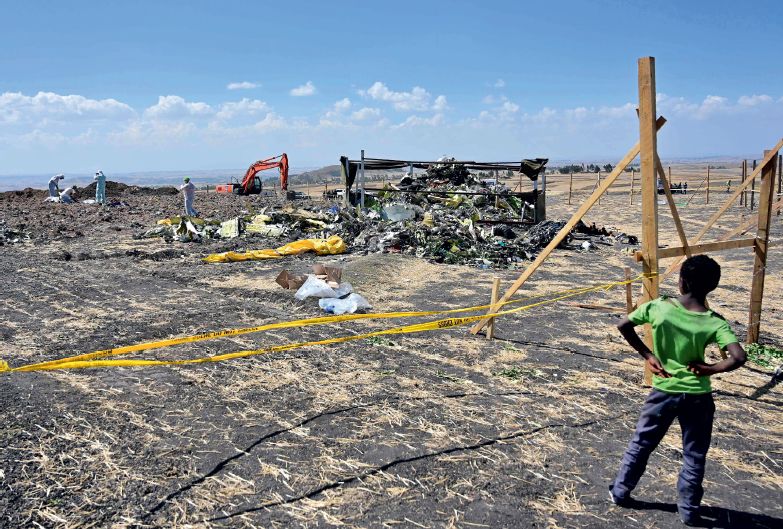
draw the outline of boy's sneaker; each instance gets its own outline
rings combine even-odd
[[[687,526],[692,527],[703,527],[704,522],[702,518],[698,512],[690,512],[684,511],[678,508],[679,517],[682,523]]]
[[[615,495],[610,486],[609,493],[610,501],[614,504],[620,507],[628,507],[634,502],[630,496],[626,497],[620,497]]]

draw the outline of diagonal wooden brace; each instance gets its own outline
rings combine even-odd
[[[542,250],[536,258],[515,281],[498,301],[498,303],[489,308],[487,317],[482,319],[473,326],[470,331],[474,335],[481,331],[488,323],[491,315],[496,313],[502,307],[505,302],[509,300],[560,244],[577,224],[622,173],[625,168],[640,154],[640,142],[637,142],[628,152],[602,183],[578,209],[550,243]],[[666,123],[665,117],[659,117],[656,122],[657,131]]]

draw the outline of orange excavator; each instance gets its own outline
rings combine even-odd
[[[275,168],[279,168],[280,178],[280,183],[282,191],[287,191],[287,185],[289,166],[287,154],[283,154],[263,160],[256,161],[248,168],[241,183],[235,181],[231,183],[216,186],[216,192],[231,193],[243,195],[258,194],[262,192],[263,188],[261,178],[257,175],[262,171]]]

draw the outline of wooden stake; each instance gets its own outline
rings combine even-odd
[[[644,286],[644,295],[642,303],[656,299],[659,295],[658,260],[658,207],[656,174],[657,146],[657,129],[655,125],[656,112],[655,63],[654,57],[643,57],[638,62],[639,111],[641,176],[642,210],[642,235],[641,248],[644,255],[643,270],[646,275],[642,282]],[[652,330],[649,324],[645,326],[644,341],[652,351]],[[644,381],[645,385],[652,384],[652,374],[645,362]]]
[[[634,190],[635,176],[635,170],[631,169],[632,178],[631,183],[629,203],[631,205],[633,205]]]
[[[750,208],[752,212],[754,208],[756,200],[755,197],[755,188],[756,184],[755,180],[751,182],[750,201]],[[753,160],[753,169],[755,172],[756,166],[756,160]]]
[[[494,277],[493,280],[491,295],[491,304],[494,305],[498,300],[499,294],[501,277]],[[487,327],[486,335],[488,340],[494,339],[495,325],[496,318],[491,318],[489,323]]]
[[[637,143],[628,152],[603,182],[600,188],[595,190],[591,195],[577,210],[549,244],[542,250],[536,258],[514,282],[495,305],[488,310],[487,316],[475,324],[470,331],[474,335],[481,331],[487,324],[491,314],[496,313],[500,307],[500,303],[504,302],[511,298],[519,289],[533,274],[565,238],[597,201],[600,196],[610,187],[626,167],[639,155],[641,144]],[[666,119],[660,116],[656,122],[658,130],[665,125]]]
[[[741,167],[741,185],[746,181],[747,173],[747,160],[743,160]],[[740,206],[746,206],[747,193],[743,192],[740,197]]]
[[[709,164],[707,168],[706,187],[706,199],[705,203],[709,205],[710,193],[710,168]]]
[[[596,189],[598,189],[600,187],[601,183],[601,176],[600,171],[601,170],[597,171],[597,178]],[[601,202],[600,196],[599,195],[598,203],[600,206]]]
[[[775,189],[774,185],[777,157],[777,151],[774,151],[775,155],[769,163],[765,164],[762,171],[759,202],[759,209],[758,226],[756,240],[756,253],[752,280],[747,343],[756,343],[759,339],[762,303],[763,299],[765,277],[770,226],[771,208]],[[765,158],[772,152],[767,150],[764,154]]]
[[[779,155],[778,158],[778,190],[777,188],[778,200],[780,200],[783,196],[783,155]],[[780,209],[777,210],[776,216],[780,216]]]
[[[630,314],[634,309],[632,290],[632,283],[628,283],[625,285],[626,299],[626,313]],[[630,281],[631,277],[631,269],[628,267],[624,267],[625,280]]]
[[[568,205],[571,205],[572,192],[573,186],[573,171],[571,171],[570,174],[569,184],[568,201]]]

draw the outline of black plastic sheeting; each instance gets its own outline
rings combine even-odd
[[[405,168],[412,167],[418,169],[426,169],[433,165],[463,165],[469,170],[477,170],[482,171],[491,170],[521,172],[531,180],[536,180],[548,163],[548,159],[543,158],[525,159],[518,163],[512,162],[493,162],[453,161],[449,160],[425,162],[419,161],[408,161],[384,159],[365,158],[364,167],[366,171]],[[350,160],[343,155],[340,159],[341,171],[348,190],[353,186],[358,171],[361,165],[360,161]],[[349,168],[348,175],[345,174],[346,162]]]

